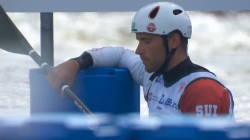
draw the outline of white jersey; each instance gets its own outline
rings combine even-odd
[[[139,55],[135,54],[135,52],[130,50],[125,49],[122,47],[103,47],[105,48],[93,49],[86,52],[90,53],[93,59],[93,67],[116,67],[127,68],[130,72],[134,80],[138,83],[143,87],[144,96],[150,101],[148,101],[149,113],[161,115],[173,115],[182,113],[181,109],[185,111],[191,113],[189,112],[196,113],[196,117],[211,116],[218,116],[211,111],[217,109],[217,106],[213,104],[207,104],[201,105],[198,103],[206,101],[206,97],[212,96],[211,94],[198,100],[201,101],[196,101],[198,99],[193,99],[197,102],[195,105],[191,106],[187,109],[187,104],[191,104],[188,100],[190,99],[184,96],[185,100],[183,101],[185,105],[184,104],[182,108],[177,105],[180,104],[180,99],[187,85],[192,82],[196,79],[201,78],[209,78],[218,81],[216,77],[212,73],[206,72],[192,74],[186,77],[185,76],[170,87],[166,87],[163,80],[162,76],[154,79],[153,82],[149,80],[150,76],[154,73],[149,73],[145,71],[145,67],[141,60]],[[221,107],[220,110],[227,110],[228,117],[232,120],[234,120],[233,107],[233,99],[231,95],[224,96],[219,95],[216,100],[221,100],[219,99],[227,97],[227,107]],[[222,94],[231,94],[229,90]],[[187,95],[190,97],[191,92],[187,91]],[[179,91],[180,84],[182,91]],[[192,108],[194,111],[190,111],[190,108]],[[203,81],[197,84],[204,83]],[[181,83],[185,83],[182,86]],[[150,94],[147,96],[148,92]],[[221,86],[219,85],[220,90]],[[193,94],[192,96],[197,94]]]
[[[200,78],[213,80],[220,84],[221,86],[225,88],[225,91],[229,91],[228,96],[222,96],[224,97],[228,97],[229,105],[228,112],[227,110],[228,114],[224,116],[227,117],[229,121],[230,120],[234,121],[235,120],[233,110],[233,99],[229,90],[226,89],[219,81],[215,75],[209,72],[203,71],[199,71],[201,72],[194,72],[188,75],[189,76],[184,76],[174,83],[170,85],[164,85],[164,81],[162,75],[154,79],[148,93],[148,102],[149,112],[155,115],[159,115],[164,114],[165,116],[178,115],[182,113],[181,108],[181,106],[187,106],[187,104],[180,104],[181,97],[182,98],[186,98],[182,96],[184,92],[189,85],[196,80]],[[195,108],[196,112],[194,112],[197,117],[218,117],[217,111],[218,112],[222,111],[221,110],[220,106],[217,105],[218,102],[214,101],[216,102],[212,102],[204,104],[205,105],[200,104],[196,105]],[[215,96],[211,92],[210,96]],[[199,99],[201,101],[205,99]],[[218,98],[217,96],[216,98],[212,98],[214,99]]]

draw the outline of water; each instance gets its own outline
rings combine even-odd
[[[189,43],[189,54],[192,61],[205,67],[214,72],[223,83],[232,91],[235,102],[235,115],[238,122],[250,122],[250,95],[250,66],[248,63],[250,60],[250,12],[207,13],[199,12],[189,12],[193,26],[193,36]],[[130,25],[134,12],[122,13],[54,13],[54,26],[55,66],[73,57],[80,55],[84,51],[96,47],[100,47],[108,45],[119,46],[123,46],[130,49],[135,50],[137,43],[135,39],[135,35],[130,33]],[[34,61],[28,56],[10,53],[0,50],[0,116],[10,116],[29,115],[30,102],[29,83],[29,69],[38,68]],[[40,53],[40,20],[39,13],[7,13],[11,18],[22,33],[37,52]],[[141,101],[141,115],[145,117],[148,113],[147,106],[142,96]]]

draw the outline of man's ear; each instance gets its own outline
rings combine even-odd
[[[178,33],[174,33],[171,38],[170,40],[171,44],[171,49],[175,49],[179,46],[181,45],[181,41],[180,36]]]

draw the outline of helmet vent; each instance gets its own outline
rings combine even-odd
[[[154,19],[157,15],[160,8],[158,5],[157,7],[156,7],[152,10],[151,11],[149,14],[149,19]]]
[[[179,9],[177,9],[173,11],[174,16],[175,15],[178,15],[182,13],[183,11]]]

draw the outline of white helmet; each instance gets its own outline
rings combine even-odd
[[[173,3],[167,2],[157,2],[145,6],[140,9],[135,15],[133,20],[131,29],[132,33],[149,33],[162,35],[166,35],[172,31],[177,30],[181,32],[184,37],[191,38],[192,28],[191,22],[189,17],[188,15],[182,7]]]

